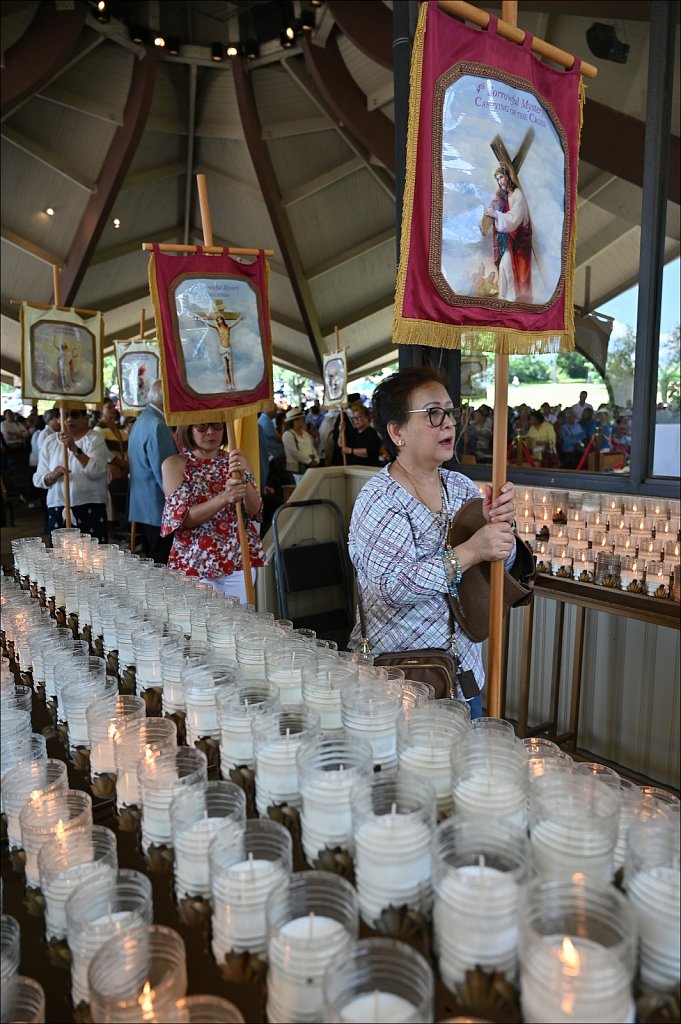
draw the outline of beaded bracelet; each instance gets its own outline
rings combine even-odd
[[[447,582],[448,591],[451,596],[458,599],[458,585],[461,581],[463,575],[460,563],[457,555],[454,549],[448,544],[442,556]],[[446,567],[449,562],[454,571],[454,578],[450,577]]]

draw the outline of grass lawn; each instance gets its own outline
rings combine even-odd
[[[587,400],[596,410],[601,403],[608,403],[609,399],[607,389],[603,384],[572,381],[555,383],[549,381],[540,383],[522,384],[516,387],[509,383],[508,396],[509,407],[516,407],[524,402],[532,408],[537,408],[546,400],[552,407],[561,404],[564,408],[573,405],[579,401],[579,395],[582,390],[587,390]],[[487,399],[473,399],[474,408],[486,401],[490,406],[494,405],[495,388],[492,384],[487,390]]]

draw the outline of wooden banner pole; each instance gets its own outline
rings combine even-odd
[[[341,450],[343,467],[347,466],[347,456],[344,450],[346,446],[346,419],[342,404],[342,401],[339,405],[339,439]],[[340,336],[339,327],[335,325],[336,352],[340,352]]]
[[[76,307],[64,307],[56,303],[42,303],[29,301],[27,304],[33,308],[48,310],[55,309],[60,312],[70,312],[86,316],[91,315],[96,316],[101,311]],[[10,305],[21,305],[24,300],[18,299],[10,299]],[[59,268],[53,265],[53,273],[56,268],[57,272]]]
[[[62,445],[64,474],[63,476],[64,498],[65,502],[64,513],[65,528],[70,529],[72,525],[71,514],[70,485],[67,442],[63,440]],[[55,307],[59,308],[61,304],[60,271],[58,265],[53,265],[53,280],[54,302]],[[60,421],[62,434],[66,431],[66,405],[63,400],[60,404]]]
[[[217,246],[205,244],[201,247],[205,253],[212,255],[214,254],[218,255],[222,254],[246,256],[258,256],[261,250],[257,249],[249,248],[226,246]],[[198,248],[196,245],[165,243],[159,243],[158,250],[162,252],[187,253],[188,254],[197,252]],[[146,242],[142,244],[142,251],[153,251],[154,243]],[[274,254],[274,250],[268,249],[262,250],[264,255],[269,257]]]
[[[246,593],[248,603],[255,605],[255,593],[253,584],[247,531],[242,503],[240,502],[235,505],[245,583]],[[198,191],[204,243],[207,248],[213,246],[213,234],[205,173],[196,175]],[[226,425],[227,429],[228,443],[230,451],[237,448],[235,427],[233,421],[228,421]],[[242,475],[238,472],[234,472],[233,479],[240,479]],[[258,250],[252,251],[257,254]]]
[[[141,342],[144,342],[145,330],[145,310],[143,307],[140,314],[140,338]]]
[[[487,691],[487,714],[491,717],[501,717],[501,679],[503,668],[503,615],[504,563],[500,560],[490,563],[490,592]],[[507,476],[508,391],[509,356],[499,353],[495,359],[495,390],[493,440],[492,491],[494,499],[498,496]],[[502,0],[502,19],[513,27],[517,27],[517,0]]]

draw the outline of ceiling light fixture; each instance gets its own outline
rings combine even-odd
[[[178,56],[180,51],[181,45],[180,37],[171,36],[166,38],[166,51],[169,55]]]
[[[251,60],[256,59],[259,55],[259,44],[255,38],[250,38],[245,42],[244,52],[247,59]]]
[[[241,55],[242,51],[241,43],[237,42],[232,42],[227,44],[226,50],[226,54],[228,58],[233,59]]]
[[[99,0],[95,7],[95,19],[101,23],[108,23],[110,19],[110,15],[107,11],[107,7],[106,0]]]
[[[149,30],[143,26],[136,24],[134,24],[129,26],[129,35],[130,39],[133,43],[143,45],[147,43],[149,38]]]
[[[119,218],[114,218],[113,221],[113,226],[115,229],[119,229],[121,225],[121,222]]]
[[[163,48],[166,46],[166,41],[164,36],[159,31],[154,34],[154,44],[156,47]]]
[[[55,212],[53,208],[48,206],[44,211],[46,215],[50,216],[50,217],[54,216]]]
[[[280,43],[283,49],[288,49],[292,48],[295,34],[290,26],[289,28],[282,30],[280,34]]]
[[[322,0],[309,0],[311,6],[316,8],[321,7],[322,3]]]
[[[313,31],[316,26],[316,16],[314,10],[302,10],[300,19],[302,26],[303,32],[308,33]]]
[[[221,62],[224,60],[225,52],[224,47],[222,43],[216,42],[211,45],[211,60],[215,62]]]

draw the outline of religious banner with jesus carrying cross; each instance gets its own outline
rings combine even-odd
[[[393,332],[393,342],[503,353],[543,353],[574,348],[573,284],[578,151],[583,95],[578,58],[570,71],[552,69],[532,55],[530,34],[520,47],[496,35],[497,19],[492,15],[486,31],[472,28],[447,15],[431,0],[421,6],[412,59],[407,166]]]

